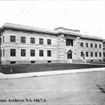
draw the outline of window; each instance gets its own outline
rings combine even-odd
[[[47,52],[47,56],[50,57],[51,57],[51,50],[48,50]]]
[[[17,62],[15,61],[10,61],[10,64],[15,64]]]
[[[51,39],[47,39],[47,44],[50,45],[51,45]]]
[[[105,51],[103,54],[103,57],[105,57]]]
[[[93,48],[93,44],[91,42],[90,47]]]
[[[82,43],[81,41],[80,46],[83,47],[83,42]]]
[[[26,56],[26,50],[25,49],[21,49],[21,56]]]
[[[95,48],[97,48],[97,44],[95,44]]]
[[[3,49],[3,58],[5,55],[5,49]]]
[[[26,37],[21,37],[21,43],[26,43]]]
[[[16,49],[10,49],[10,56],[16,56]]]
[[[10,36],[10,42],[16,42],[16,36]]]
[[[35,50],[30,50],[30,56],[35,56]]]
[[[81,57],[85,56],[84,55],[83,51],[82,53],[81,51]]]
[[[93,52],[90,53],[91,57],[93,57]]]
[[[86,52],[86,57],[88,57],[88,52]]]
[[[3,43],[4,41],[4,35],[3,37]]]
[[[39,44],[43,44],[43,38],[39,38]]]
[[[35,42],[35,38],[30,38],[30,43],[34,44]]]
[[[2,57],[2,50],[0,50],[0,57]]]
[[[101,44],[99,44],[99,48],[101,48]]]
[[[46,61],[49,63],[51,63],[51,60]]]
[[[42,56],[44,55],[43,50],[39,50],[39,56],[43,57]]]
[[[100,51],[99,56],[100,58],[102,55]]]
[[[73,40],[71,39],[66,39],[66,46],[73,46]]]
[[[97,57],[97,52],[95,52],[95,57]]]
[[[2,42],[2,38],[0,36],[0,45]]]
[[[31,63],[35,63],[35,61],[31,61]]]
[[[88,43],[86,43],[86,47],[88,47]]]

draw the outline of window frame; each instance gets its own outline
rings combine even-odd
[[[30,37],[30,42],[31,44],[35,44],[35,38],[34,37]]]
[[[39,50],[39,56],[42,57],[44,56],[44,50]]]
[[[27,37],[21,36],[21,43],[26,43],[26,38]]]
[[[51,45],[51,39],[47,39],[47,45]]]
[[[32,49],[30,51],[30,56],[33,57],[35,56],[35,51],[36,50]]]
[[[16,36],[12,35],[10,35],[10,42],[16,42]]]
[[[43,38],[39,38],[39,44],[42,45],[44,44],[44,39]]]
[[[10,49],[10,55],[11,57],[15,57],[16,55],[16,49]]]
[[[51,55],[52,57],[51,50],[47,50],[47,57],[51,57]]]
[[[21,49],[21,57],[25,57],[26,55],[26,49]]]

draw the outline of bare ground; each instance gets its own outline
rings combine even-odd
[[[101,91],[101,89],[97,86],[100,86],[104,91],[105,87],[105,72],[101,71],[99,72],[92,72],[84,73],[66,74],[54,75],[46,76],[34,77],[15,79],[4,79],[0,80],[0,105],[105,105],[105,93]],[[9,102],[9,99],[15,99],[24,100],[24,102],[19,102],[13,101],[15,102]],[[6,102],[2,102],[3,99],[7,101]],[[40,100],[39,102],[34,99],[38,99]],[[31,99],[30,101],[28,100]]]

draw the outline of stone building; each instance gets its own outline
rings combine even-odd
[[[103,40],[103,62],[105,62],[105,40]]]
[[[1,58],[2,64],[27,64],[31,63],[35,64],[40,63],[84,63],[97,62],[101,62],[103,59],[103,39],[97,37],[82,35],[79,30],[65,29],[67,28],[60,27],[53,30],[48,30],[20,25],[16,24],[7,23],[3,25],[1,29]]]

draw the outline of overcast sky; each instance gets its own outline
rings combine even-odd
[[[5,22],[14,23],[31,26],[38,27],[38,28],[53,29],[59,27],[63,27],[73,29],[79,29],[83,34],[83,32],[88,34],[91,35],[99,36],[105,39],[105,1],[103,0],[63,0],[49,0],[43,1],[39,0],[41,1],[0,1],[0,26],[2,26]]]

